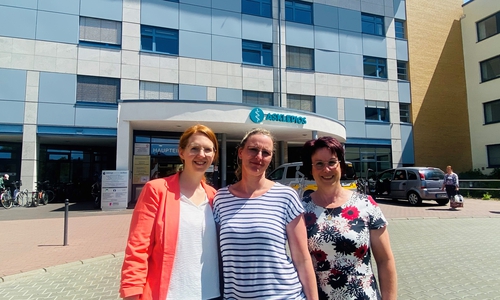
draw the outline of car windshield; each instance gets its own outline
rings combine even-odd
[[[434,169],[430,170],[426,169],[427,170],[422,170],[421,173],[423,173],[425,177],[425,180],[440,180],[444,179],[444,173],[442,170],[438,169]]]

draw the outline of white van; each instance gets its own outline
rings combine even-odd
[[[290,186],[298,192],[300,197],[303,197],[308,195],[317,189],[317,186],[314,180],[308,180],[304,178],[304,173],[302,165],[302,162],[293,162],[281,165],[273,171],[267,176],[268,179]],[[345,188],[352,190],[356,190],[357,188],[356,181],[357,179],[355,171],[352,163],[346,161],[346,174],[343,174],[341,181],[341,185]]]

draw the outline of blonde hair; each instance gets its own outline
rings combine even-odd
[[[237,147],[237,151],[244,148],[249,138],[250,137],[257,134],[261,134],[270,137],[273,143],[273,152],[275,148],[275,141],[274,137],[269,130],[262,128],[255,128],[248,132],[247,132]],[[237,179],[237,180],[241,180],[242,170],[241,164],[241,160],[238,156],[237,161],[237,168],[235,171],[235,175]]]

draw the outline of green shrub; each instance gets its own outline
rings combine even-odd
[[[491,195],[487,192],[483,194],[483,198],[481,199],[486,200],[490,200],[491,199]]]

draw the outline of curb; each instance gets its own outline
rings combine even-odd
[[[72,267],[79,266],[85,264],[89,264],[105,260],[114,259],[123,259],[124,255],[124,252],[117,252],[119,253],[114,253],[102,256],[86,259],[70,262],[59,265],[51,266],[44,268],[29,271],[0,277],[0,283],[5,282],[9,282],[17,280],[28,276],[37,275],[45,273],[50,273],[54,271]]]

